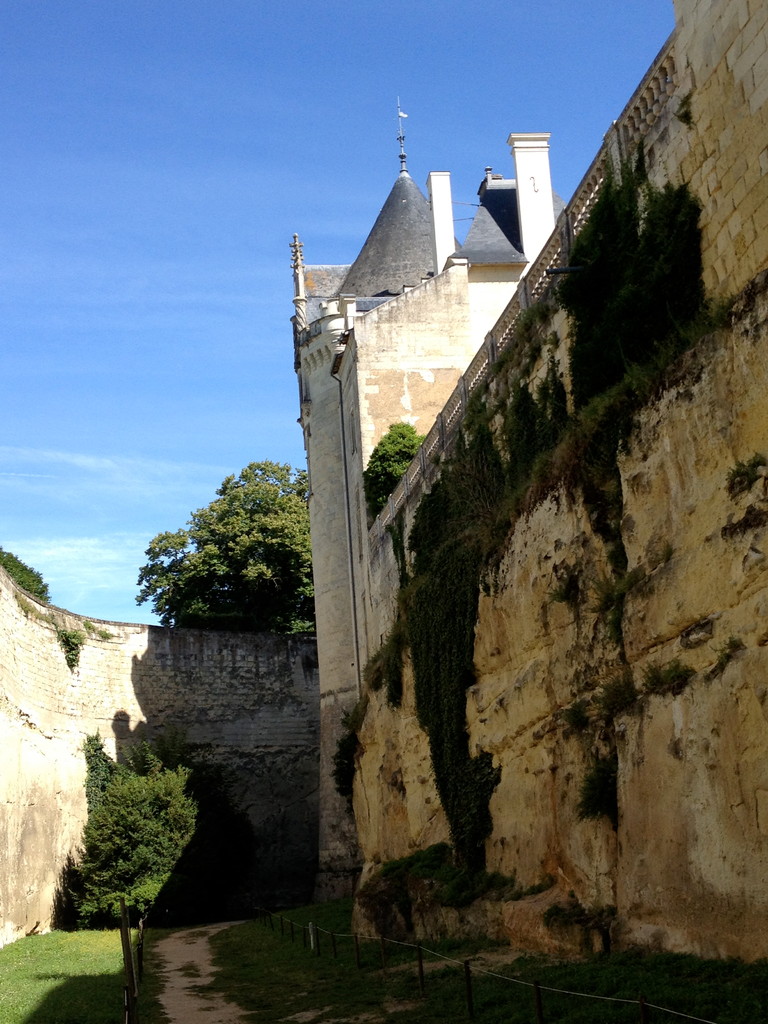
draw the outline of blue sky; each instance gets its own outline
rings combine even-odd
[[[510,131],[550,131],[553,187],[569,199],[608,130],[674,26],[672,0],[567,0],[461,2],[457,0],[328,0],[323,4],[228,0],[4,0],[0,14],[0,235],[4,249],[0,278],[0,545],[44,573],[54,603],[90,617],[137,622],[155,622],[149,606],[135,606],[136,578],[151,537],[184,526],[190,512],[209,503],[223,477],[263,458],[303,466],[289,319],[292,312],[289,242],[298,231],[308,263],[348,263],[356,256],[398,172],[396,98],[406,113],[408,171],[422,188],[430,170],[451,170],[454,202],[472,204],[486,165],[512,176],[506,138]],[[470,217],[471,207],[456,205],[456,218]]]

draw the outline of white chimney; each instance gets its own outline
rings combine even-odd
[[[450,172],[430,172],[427,181],[427,185],[432,217],[432,240],[434,267],[436,275],[444,269],[447,259],[456,251],[450,178]]]
[[[549,159],[549,140],[551,133],[511,133],[507,140],[515,163],[516,173],[518,208],[523,248],[530,265],[537,257],[554,230],[555,222]]]

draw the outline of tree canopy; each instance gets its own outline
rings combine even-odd
[[[306,473],[272,462],[258,462],[247,465],[237,477],[229,475],[217,490],[217,499],[193,513],[185,529],[157,534],[145,552],[149,560],[140,570],[138,604],[150,601],[164,625],[220,629],[265,630],[284,634],[314,630],[314,612]]]
[[[424,439],[410,424],[401,422],[390,425],[389,429],[374,448],[363,475],[366,500],[370,516],[376,516],[384,506],[388,498],[415,455]]]
[[[48,586],[39,572],[26,564],[13,554],[0,548],[0,564],[17,584],[30,594],[47,604],[50,599]]]
[[[196,803],[185,791],[190,769],[182,767],[172,770],[164,768],[156,757],[145,775],[139,775],[130,766],[113,765],[109,779],[101,790],[95,802],[89,802],[89,814],[83,837],[83,855],[80,871],[82,886],[79,910],[83,922],[111,921],[118,917],[121,896],[129,908],[135,908],[141,916],[145,915],[170,877],[174,867],[195,830]],[[90,773],[102,742],[95,736],[86,750]]]
[[[220,919],[229,908],[246,906],[256,841],[248,816],[235,802],[234,773],[217,763],[208,746],[189,743],[182,731],[170,727],[152,742],[140,741],[122,751],[122,763],[111,760],[98,733],[87,738],[83,745],[86,762],[85,785],[89,815],[83,834],[81,864],[71,863],[61,884],[58,912],[61,923],[99,926],[113,923],[118,916],[121,896],[130,910],[145,918],[150,915],[167,925]]]

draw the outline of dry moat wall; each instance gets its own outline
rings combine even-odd
[[[605,544],[579,492],[559,488],[516,523],[480,600],[474,647],[475,684],[467,692],[466,721],[471,753],[490,752],[501,776],[489,804],[494,825],[486,843],[487,870],[516,876],[522,888],[553,879],[550,890],[524,900],[475,906],[470,912],[413,909],[416,931],[483,929],[527,948],[574,949],[574,930],[548,930],[542,919],[547,906],[573,896],[585,907],[614,907],[613,944],[754,959],[768,956],[768,497],[765,468],[748,490],[731,497],[726,484],[735,464],[768,454],[768,135],[768,7],[757,0],[676,0],[677,27],[662,66],[677,69],[648,79],[619,125],[623,139],[654,121],[645,141],[649,172],[656,183],[687,181],[702,207],[704,278],[709,294],[737,296],[729,326],[703,339],[679,361],[654,399],[641,411],[619,464],[622,502],[621,537],[636,584],[627,594],[621,624],[626,665],[641,696],[609,726],[599,724],[599,694],[626,669],[597,604],[601,580],[611,577]],[[436,788],[427,738],[417,722],[412,675],[406,658],[402,707],[390,707],[383,691],[372,693],[359,737],[354,806],[366,878],[381,864],[450,837]],[[369,618],[373,652],[392,624],[398,586],[398,566],[387,534],[371,535]],[[596,756],[604,756],[613,743],[618,757],[618,826],[607,819],[582,820],[578,808],[582,783]],[[648,671],[678,662],[694,673],[679,693],[643,693]],[[555,600],[566,579],[579,578],[578,600]],[[584,700],[590,723],[579,730],[568,710]],[[566,339],[565,316],[557,310],[548,327]],[[415,500],[404,506],[406,532],[413,520]],[[563,340],[556,354],[561,366],[568,364]]]
[[[572,891],[583,906],[616,907],[613,943],[750,959],[768,956],[768,652],[768,469],[744,492],[731,497],[726,483],[736,463],[768,451],[768,271],[743,293],[734,310],[732,325],[705,338],[677,364],[661,394],[642,411],[619,464],[623,497],[622,540],[637,581],[626,597],[621,625],[626,662],[641,696],[611,724],[600,721],[599,693],[626,671],[603,612],[596,611],[601,580],[611,576],[605,546],[579,493],[558,490],[516,523],[499,564],[481,596],[475,634],[475,684],[467,692],[466,717],[472,755],[490,751],[501,777],[489,803],[494,826],[486,842],[487,866],[531,887],[550,875],[555,884],[547,895],[485,908],[483,927],[524,945],[556,950],[572,940],[544,928],[543,910]],[[406,664],[404,701],[400,708],[388,706],[384,690],[372,694],[360,737],[355,785],[355,812],[367,874],[378,864],[450,837],[435,786],[427,738],[417,724],[411,675]],[[596,755],[604,756],[614,739],[618,756],[618,828],[607,819],[581,820],[578,809],[582,783]],[[679,694],[645,695],[644,682],[651,667],[665,668],[676,660],[695,672]],[[578,576],[579,596],[571,603],[553,598],[564,579]],[[568,711],[583,699],[591,722],[584,729],[570,726]],[[460,927],[453,911],[441,922],[424,922],[427,929]]]
[[[183,729],[190,742],[210,745],[211,755],[234,771],[236,800],[254,826],[257,846],[250,887],[254,900],[289,902],[311,897],[317,856],[317,820],[319,697],[314,640],[258,634],[225,634],[96,621],[89,627],[80,616],[40,604],[22,593],[0,569],[0,944],[50,924],[55,887],[68,854],[76,854],[86,816],[82,740],[98,731],[112,757],[126,744],[153,736],[167,726]],[[69,670],[57,639],[56,626],[88,632],[76,669]]]

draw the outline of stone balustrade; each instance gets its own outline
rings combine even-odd
[[[552,270],[567,265],[572,243],[584,226],[598,197],[610,165],[615,166],[635,152],[665,115],[667,103],[674,92],[676,76],[673,37],[670,37],[619,117],[606,135],[602,146],[558,220],[552,235],[522,279],[514,296],[460,379],[418,452],[370,529],[369,538],[372,559],[376,560],[387,528],[406,504],[419,499],[437,474],[437,463],[452,448],[461,425],[469,396],[491,378],[497,360],[514,341],[516,326],[525,309],[547,298],[553,287]]]

